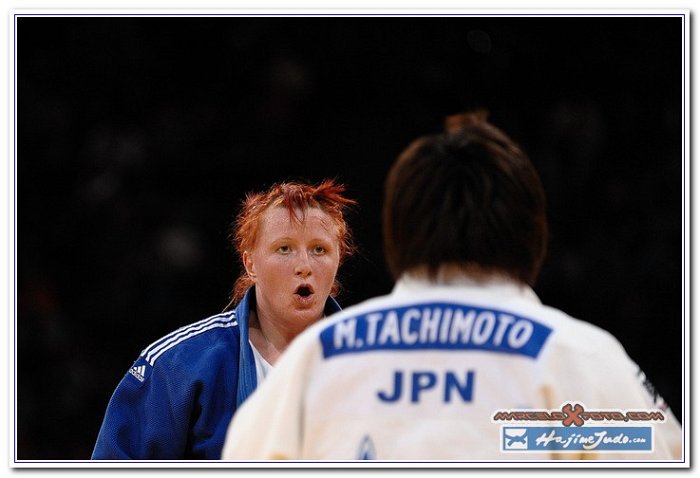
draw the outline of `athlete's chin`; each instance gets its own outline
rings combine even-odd
[[[298,306],[293,308],[293,313],[295,317],[295,321],[300,323],[309,324],[309,325],[319,320],[323,315],[323,307],[316,306],[312,306],[300,307]]]

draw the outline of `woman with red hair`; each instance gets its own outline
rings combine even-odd
[[[215,460],[220,458],[227,427],[235,411],[255,389],[290,343],[300,332],[324,317],[341,310],[334,298],[339,286],[336,277],[339,266],[353,251],[351,235],[343,213],[356,201],[344,197],[345,187],[328,180],[316,185],[293,182],[277,183],[265,192],[248,194],[233,225],[232,240],[243,266],[243,273],[235,282],[230,303],[225,312],[178,329],[147,346],[117,387],[109,403],[92,457],[97,460],[114,459],[160,460],[165,459]]]

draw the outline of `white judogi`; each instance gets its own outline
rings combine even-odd
[[[513,460],[593,459],[600,460],[679,460],[686,454],[681,426],[661,398],[655,395],[636,364],[628,356],[619,342],[606,331],[542,304],[531,289],[505,280],[479,284],[466,280],[448,285],[436,285],[404,276],[389,295],[365,301],[314,325],[293,342],[267,379],[235,415],[227,435],[222,456],[224,460],[296,459],[301,460],[454,460],[466,462]],[[601,445],[584,452],[560,441],[557,451],[519,450],[525,444],[524,427],[561,427],[556,432],[568,433],[570,441],[594,436],[595,427],[607,427],[606,437],[616,436],[617,427],[645,427],[652,451],[603,451]],[[654,419],[645,421],[621,421],[628,411],[647,411]],[[548,442],[536,429],[527,439]],[[584,419],[580,411],[610,412]],[[539,420],[546,411],[553,420]],[[549,437],[550,448],[557,440]]]

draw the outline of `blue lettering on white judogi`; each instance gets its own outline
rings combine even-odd
[[[383,350],[476,350],[520,355],[536,359],[553,329],[532,319],[497,310],[446,303],[428,303],[375,311],[363,315],[347,318],[328,326],[320,335],[324,358],[350,353],[359,353]]]
[[[426,393],[442,392],[442,402],[449,403],[458,396],[464,402],[471,402],[474,383],[474,372],[457,373],[452,371],[447,371],[439,374],[434,371],[428,370],[405,372],[397,369],[393,374],[392,385],[386,390],[381,390],[376,393],[380,401],[390,403],[400,401],[406,392],[406,396],[410,396],[410,403],[417,403],[421,401],[421,396]]]

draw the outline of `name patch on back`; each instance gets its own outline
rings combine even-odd
[[[326,328],[320,335],[324,358],[347,353],[358,353],[382,350],[477,350],[522,355],[536,359],[552,329],[534,320],[497,310],[445,303],[430,303],[376,311],[342,320]]]

